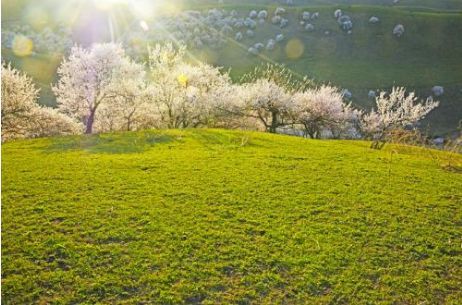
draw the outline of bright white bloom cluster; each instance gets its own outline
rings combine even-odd
[[[11,67],[2,65],[1,92],[2,108],[1,112],[2,128],[2,141],[18,138],[24,138],[46,136],[61,134],[73,134],[81,132],[81,126],[68,117],[59,113],[54,109],[46,107],[41,107],[37,102],[38,94],[38,90],[33,83],[31,78]]]
[[[38,92],[31,79],[8,66],[2,66],[2,132],[3,140],[61,134],[87,133],[152,128],[183,128],[204,126],[217,127],[262,129],[274,133],[285,127],[314,138],[328,137],[341,138],[356,138],[362,135],[381,140],[388,131],[394,128],[413,127],[433,109],[438,106],[438,102],[428,100],[424,103],[418,103],[414,93],[407,94],[404,88],[394,88],[390,94],[382,92],[376,98],[377,109],[365,114],[345,102],[346,93],[332,86],[314,87],[310,80],[296,76],[283,66],[270,64],[258,67],[243,77],[240,84],[231,82],[229,75],[218,68],[204,63],[190,63],[186,57],[186,47],[168,43],[163,45],[158,44],[149,50],[148,66],[133,62],[118,44],[97,44],[89,49],[74,47],[68,58],[64,60],[58,70],[59,79],[53,90],[57,98],[58,110],[39,106],[36,102]],[[263,44],[254,44],[256,49],[264,48]]]
[[[322,86],[318,88],[306,90],[307,91],[297,93],[293,96],[294,106],[293,114],[297,123],[302,125],[306,134],[313,138],[320,138],[323,132],[329,132],[334,137],[354,137],[358,133],[356,128],[362,115],[361,111],[353,109],[350,104],[344,104],[341,92],[337,88],[329,86]]]
[[[277,128],[286,124],[292,105],[290,96],[283,87],[268,79],[259,79],[253,83],[246,84],[242,86],[243,93],[242,95],[245,101],[246,107],[249,111],[248,115],[258,119],[263,125],[267,131],[275,133]]]
[[[206,64],[201,63],[194,65],[185,62],[184,57],[185,50],[183,46],[176,50],[171,43],[163,46],[157,44],[150,52],[149,61],[152,80],[151,91],[152,89],[152,102],[159,119],[159,123],[162,127],[175,128],[196,127],[200,125],[208,125],[213,118],[215,107],[213,107],[215,101],[222,98],[222,88],[226,88],[230,83],[229,75],[220,73],[220,69]]]
[[[86,133],[92,133],[97,109],[103,104],[107,103],[111,103],[118,99],[129,99],[133,97],[127,95],[126,85],[123,85],[128,79],[134,88],[131,92],[135,92],[139,83],[143,81],[144,77],[144,67],[134,62],[127,57],[120,45],[112,44],[96,44],[90,49],[86,49],[79,47],[72,48],[69,58],[63,61],[58,70],[59,82],[52,88],[57,98],[58,107],[61,112],[84,123],[86,127]]]
[[[418,99],[414,92],[406,93],[406,89],[402,87],[393,87],[391,93],[381,92],[376,98],[376,105],[377,109],[372,111],[364,116],[363,129],[365,134],[375,139],[382,138],[387,131],[394,128],[416,127],[417,123],[424,118],[427,114],[438,106],[440,102],[428,99],[423,103],[417,103]]]

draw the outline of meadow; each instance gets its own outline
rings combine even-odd
[[[146,131],[14,141],[2,145],[2,300],[4,304],[357,304],[460,304],[462,300],[462,195],[461,156],[417,147],[388,145],[382,150],[372,150],[366,141],[316,140],[254,132],[207,129]]]

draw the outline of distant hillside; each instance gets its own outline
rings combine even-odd
[[[451,10],[462,11],[462,2],[458,0],[401,0],[396,3],[392,0],[288,0],[292,3],[291,6],[328,5],[365,5],[388,6],[400,7],[423,8],[443,10]],[[177,2],[186,5],[196,6],[201,4],[214,5],[218,3],[222,3],[226,5],[231,4],[249,4],[249,1],[243,0],[221,0],[223,1],[215,0],[178,0]],[[286,0],[254,0],[251,4],[264,5],[287,5],[288,1]]]
[[[353,94],[353,103],[365,107],[370,107],[374,101],[368,97],[369,90],[388,89],[394,85],[400,85],[416,91],[424,99],[430,95],[432,86],[439,85],[445,87],[445,94],[440,97],[441,105],[423,124],[430,127],[435,133],[445,133],[455,129],[462,118],[462,66],[460,62],[462,55],[462,40],[457,38],[462,29],[462,15],[458,13],[449,13],[370,6],[337,6],[353,19],[352,35],[348,35],[340,29],[333,15],[335,7],[325,6],[312,6],[308,7],[289,9],[289,25],[282,30],[276,25],[266,25],[255,30],[255,38],[244,39],[241,45],[233,44],[223,50],[215,51],[211,50],[194,53],[198,57],[229,68],[236,79],[255,65],[268,59],[284,63],[294,71],[302,75],[306,74],[319,81],[332,83],[350,90]],[[289,60],[285,51],[285,44],[281,44],[272,52],[263,52],[263,59],[248,54],[247,47],[259,41],[266,43],[267,39],[272,38],[278,33],[284,33],[287,42],[294,38],[298,39],[303,43],[304,51],[301,57]],[[301,14],[303,10],[320,12],[320,17],[312,22],[315,28],[313,32],[306,33],[298,23]],[[406,33],[400,38],[393,37],[392,30],[396,24],[404,24]],[[372,15],[380,18],[379,24],[371,24],[367,21]],[[238,7],[243,11],[248,11],[250,6]]]

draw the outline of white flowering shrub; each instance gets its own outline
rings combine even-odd
[[[230,82],[228,74],[221,73],[220,69],[206,64],[201,63],[194,65],[184,62],[184,47],[174,48],[172,44],[165,45],[157,45],[151,50],[149,60],[150,72],[152,79],[152,100],[156,112],[163,127],[172,128],[178,128],[195,127],[203,125],[208,126],[215,116],[213,104],[215,100],[220,99],[220,93],[221,87],[227,86]]]
[[[303,91],[313,86],[313,82],[307,77],[301,77],[295,74],[289,69],[283,65],[279,64],[268,63],[261,65],[257,66],[254,70],[250,72],[245,74],[241,79],[241,83],[250,83],[255,81],[259,79],[265,79],[271,81],[284,88],[287,92],[292,94],[296,92]],[[274,44],[274,40],[270,39],[268,43]]]
[[[118,96],[108,103],[104,103],[98,108],[96,113],[95,128],[96,132],[103,132],[124,130],[125,131],[137,130],[158,127],[158,118],[155,114],[155,109],[153,103],[151,102],[153,93],[150,87],[143,82],[138,80],[125,79],[119,83],[118,90]]]
[[[344,103],[342,95],[338,88],[327,86],[323,86],[313,89],[309,89],[303,92],[295,93],[293,97],[293,114],[295,123],[303,126],[304,134],[313,138],[320,138],[323,132],[329,132],[333,137],[340,138],[354,137],[357,133],[356,128],[357,123],[361,115],[361,112],[352,108],[351,105]]]
[[[376,108],[363,117],[362,128],[364,135],[377,141],[382,141],[389,130],[396,128],[415,128],[418,122],[424,118],[427,114],[438,106],[440,102],[429,99],[422,103],[417,103],[418,99],[413,92],[407,93],[405,87],[393,87],[391,93],[381,92],[376,98]]]
[[[36,107],[33,111],[33,129],[29,132],[29,137],[47,137],[61,135],[67,135],[82,134],[84,125],[78,123],[67,115],[61,113],[56,109],[48,107]]]
[[[2,108],[1,112],[2,128],[2,141],[20,138],[40,137],[45,136],[67,134],[73,134],[81,132],[81,126],[70,118],[59,113],[54,109],[43,107],[37,104],[37,100],[39,92],[35,86],[31,78],[8,65],[2,65],[1,92]]]
[[[278,127],[285,126],[290,118],[289,114],[292,110],[292,101],[287,91],[272,80],[264,79],[259,79],[252,83],[248,83],[242,86],[243,93],[242,97],[245,101],[244,105],[247,116],[257,119],[264,126],[265,130],[275,134]]]
[[[120,88],[121,83],[128,79],[132,80],[131,84],[137,84],[143,81],[144,73],[144,67],[134,62],[126,56],[120,45],[109,43],[107,44],[95,44],[90,49],[86,49],[79,47],[72,48],[69,58],[64,60],[58,69],[58,82],[52,89],[56,96],[59,110],[63,113],[85,124],[85,133],[92,133],[95,120],[95,116],[99,107],[104,104],[111,103],[118,99],[127,99],[132,98],[125,96],[126,91]]]

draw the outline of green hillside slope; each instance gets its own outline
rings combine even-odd
[[[366,142],[309,140],[293,137],[251,132],[212,130],[185,130],[181,131],[158,131],[20,141],[2,144],[2,301],[6,304],[360,304],[460,304],[462,279],[462,206],[462,177],[460,172],[446,170],[441,166],[449,161],[461,164],[462,158],[435,151],[399,146],[388,146],[383,151],[371,150]]]
[[[395,85],[404,86],[416,91],[423,99],[431,95],[431,88],[436,85],[444,86],[445,94],[438,98],[442,101],[439,109],[435,110],[423,124],[436,133],[442,134],[455,130],[462,115],[462,40],[457,38],[462,29],[462,15],[459,13],[389,7],[367,6],[311,6],[289,9],[290,25],[283,29],[276,25],[266,25],[255,30],[256,37],[244,39],[241,44],[233,43],[222,51],[206,50],[193,53],[199,58],[231,69],[231,74],[236,80],[244,73],[252,70],[255,65],[268,60],[283,63],[300,75],[308,75],[320,82],[328,82],[350,90],[353,94],[353,102],[358,106],[368,108],[372,106],[374,101],[368,97],[368,91],[377,89],[386,90]],[[264,51],[261,57],[256,57],[249,54],[247,48],[257,42],[264,42],[282,32],[286,38],[284,44],[279,44],[275,51]],[[352,34],[348,35],[341,30],[333,16],[333,11],[338,7],[351,17],[354,25]],[[306,33],[298,23],[299,17],[304,10],[321,12],[319,19],[314,21],[315,31]],[[298,39],[304,47],[303,54],[295,59],[287,58],[286,45],[292,39]],[[399,23],[405,25],[405,34],[399,38],[393,37],[392,32],[395,25]],[[246,13],[249,9],[260,7],[256,5],[231,6],[227,8],[238,8]],[[381,20],[379,24],[369,24],[368,20],[372,16],[377,16]]]

